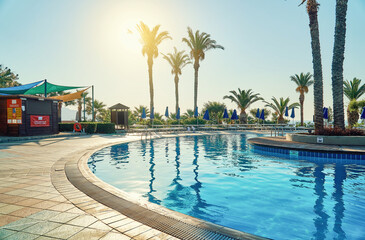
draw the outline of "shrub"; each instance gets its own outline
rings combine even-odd
[[[59,131],[62,132],[72,132],[74,130],[73,125],[74,127],[74,123],[59,123]]]
[[[347,129],[343,130],[339,128],[324,128],[324,129],[320,131],[316,130],[314,134],[316,135],[333,136],[365,136],[365,132],[363,130],[357,129]]]
[[[184,120],[183,119],[182,123],[188,125],[196,125],[197,123],[197,119],[195,118],[188,118]],[[203,118],[198,118],[198,123],[199,125],[203,125],[206,124],[206,120],[202,119]]]
[[[96,133],[115,133],[115,124],[113,123],[97,123],[96,128]]]
[[[154,119],[153,121],[153,125],[164,125],[164,122],[158,119]]]

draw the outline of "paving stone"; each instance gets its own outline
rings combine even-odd
[[[18,232],[16,233],[11,235],[4,239],[7,240],[31,240],[35,239],[40,236],[38,235],[31,234],[29,233],[22,232]]]
[[[86,227],[96,222],[97,220],[97,219],[91,216],[87,215],[82,215],[75,218],[68,222],[67,223],[67,224],[72,225],[80,226],[82,227]]]
[[[8,224],[15,221],[21,219],[18,217],[7,215],[1,215],[0,218],[0,227]]]
[[[60,213],[52,218],[51,218],[48,220],[56,222],[61,223],[65,223],[77,217],[78,216],[80,215],[71,213],[64,212],[62,213]]]
[[[107,234],[109,232],[97,229],[93,229],[85,228],[76,234],[72,236],[69,240],[95,240],[99,239]]]
[[[43,210],[39,212],[31,215],[29,216],[28,217],[28,218],[42,220],[47,220],[52,218],[60,214],[59,212],[55,211],[45,210]]]
[[[12,205],[6,205],[8,206],[4,206],[0,208],[0,213],[3,214],[8,214],[15,211],[23,208],[22,206]]]
[[[34,214],[40,211],[41,211],[41,209],[25,207],[10,213],[10,215],[21,217],[26,217],[30,215]]]
[[[94,223],[89,226],[89,228],[93,228],[107,231],[110,231],[112,228],[100,221],[98,221]]]
[[[24,229],[35,224],[39,222],[39,220],[24,218],[23,218],[16,221],[14,221],[1,227],[2,228],[13,230],[19,231]]]
[[[84,228],[81,227],[73,226],[64,224],[57,228],[43,235],[57,238],[69,238],[79,232]]]
[[[24,232],[41,235],[43,235],[48,232],[56,228],[61,226],[61,224],[52,222],[40,222],[33,225],[22,230]]]
[[[17,233],[17,231],[10,230],[8,229],[0,228],[0,239],[4,239],[9,236],[15,233]]]
[[[130,240],[131,238],[120,233],[110,232],[109,233],[105,235],[105,236],[100,239],[101,240]]]

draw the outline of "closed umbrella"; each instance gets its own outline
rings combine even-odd
[[[203,119],[208,120],[209,120],[209,112],[210,111],[206,110],[204,115],[203,118]]]
[[[154,107],[152,107],[150,114],[150,119],[154,119]]]
[[[146,112],[144,107],[142,110],[142,114],[141,118],[144,119],[146,118]]]
[[[165,112],[165,117],[168,118],[169,117],[169,113],[168,108],[167,106]]]
[[[365,119],[365,107],[363,107],[360,118],[363,119]]]
[[[196,107],[194,113],[194,117],[196,117],[197,124],[198,126],[198,107]]]
[[[263,121],[264,124],[265,117],[264,110],[263,108],[260,115],[260,119],[264,120]]]
[[[178,110],[176,114],[176,119],[179,120],[180,120],[180,108],[178,108]]]
[[[223,116],[223,119],[228,119],[229,118],[228,113],[226,108],[225,108]]]
[[[295,112],[295,108],[292,108],[292,111],[290,116],[293,120],[293,124],[294,124]]]
[[[236,110],[234,110],[231,117],[231,120],[238,120],[239,119],[237,114]]]
[[[260,109],[259,108],[257,109],[256,118],[260,118]]]
[[[288,111],[289,111],[288,107],[286,106],[285,112],[285,116],[288,117],[289,115]]]
[[[324,107],[323,110],[323,118],[327,120],[328,120],[328,108]]]

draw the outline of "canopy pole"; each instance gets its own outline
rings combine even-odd
[[[95,122],[94,111],[94,85],[92,85],[92,122]]]
[[[47,79],[44,80],[45,88],[45,99],[47,96]]]
[[[85,93],[83,97],[84,103],[83,101],[84,105],[84,109],[83,111],[84,115],[83,113],[84,122],[86,122],[85,111],[86,111],[85,104]]]

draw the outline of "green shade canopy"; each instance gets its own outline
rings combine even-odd
[[[46,83],[47,93],[58,92],[72,89],[83,88],[83,87],[64,86],[57,85],[48,82]],[[42,85],[32,88],[25,92],[24,94],[27,95],[44,94],[45,92],[45,83],[42,84]]]

